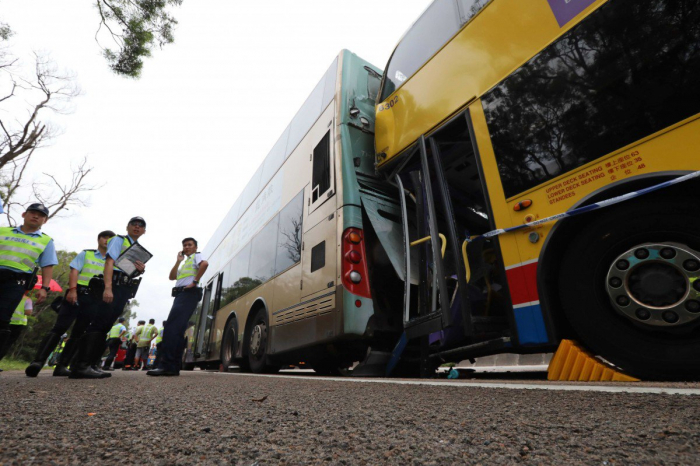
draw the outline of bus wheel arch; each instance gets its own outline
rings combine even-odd
[[[562,222],[550,235],[552,240],[541,256],[542,263],[547,265],[537,272],[543,298],[557,323],[565,320],[564,331],[558,337],[576,338],[587,347],[633,375],[648,379],[680,379],[697,378],[700,368],[693,355],[700,352],[700,319],[685,324],[660,328],[624,315],[612,302],[613,296],[605,284],[611,267],[622,253],[641,245],[654,243],[665,244],[679,243],[698,253],[700,249],[700,219],[687,215],[693,205],[687,193],[694,186],[689,182],[666,190],[656,192]],[[622,192],[605,191],[602,197],[592,197],[587,202],[594,202],[637,189],[627,185]],[[556,252],[560,259],[556,262],[548,262]],[[577,269],[576,275],[567,275],[567,270]],[[663,180],[657,179],[646,185],[653,184]],[[632,306],[641,306],[633,300]]]
[[[239,330],[238,318],[234,310],[228,318],[224,327],[224,331],[222,341],[220,357],[221,363],[225,371],[227,371],[228,367],[234,364],[236,357],[236,352],[238,340]]]

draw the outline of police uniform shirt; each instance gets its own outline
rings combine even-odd
[[[107,256],[111,257],[115,262],[121,254],[123,243],[126,239],[119,236],[115,236],[109,240],[107,251]],[[128,237],[133,245],[137,241],[130,237]]]
[[[176,281],[176,287],[182,287],[190,285],[194,280],[195,276],[190,276],[180,279]],[[194,261],[193,263],[195,271],[195,275],[198,270],[203,259],[201,253],[197,252],[194,255]],[[190,258],[188,257],[181,263],[180,267],[184,266],[184,263]]]
[[[40,268],[51,266],[56,266],[58,262],[53,239],[51,239],[37,259],[37,262]],[[13,232],[17,234],[33,237],[41,237],[42,235],[41,229],[36,231],[37,232],[25,233],[22,231],[20,226],[13,228]],[[5,266],[0,266],[0,269],[10,270],[14,272],[22,271],[21,270]]]
[[[85,265],[85,257],[87,251],[83,250],[72,260],[70,264],[70,268],[74,269],[80,272]],[[101,260],[107,259],[101,254],[99,250],[95,250],[94,253],[95,257]]]

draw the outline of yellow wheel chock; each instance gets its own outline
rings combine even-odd
[[[572,340],[562,340],[548,367],[548,380],[553,381],[604,381],[637,382],[641,380],[627,375],[621,372],[607,364],[597,359]]]

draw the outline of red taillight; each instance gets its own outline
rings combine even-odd
[[[362,230],[355,228],[348,228],[343,234],[342,246],[343,248],[342,280],[343,284],[348,291],[359,296],[370,298],[371,296],[368,277],[368,272]]]

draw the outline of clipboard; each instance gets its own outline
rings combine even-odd
[[[145,249],[139,242],[134,243],[119,256],[115,262],[115,267],[119,268],[124,273],[130,278],[134,278],[139,273],[135,265],[136,261],[147,263],[153,256],[150,252]]]

